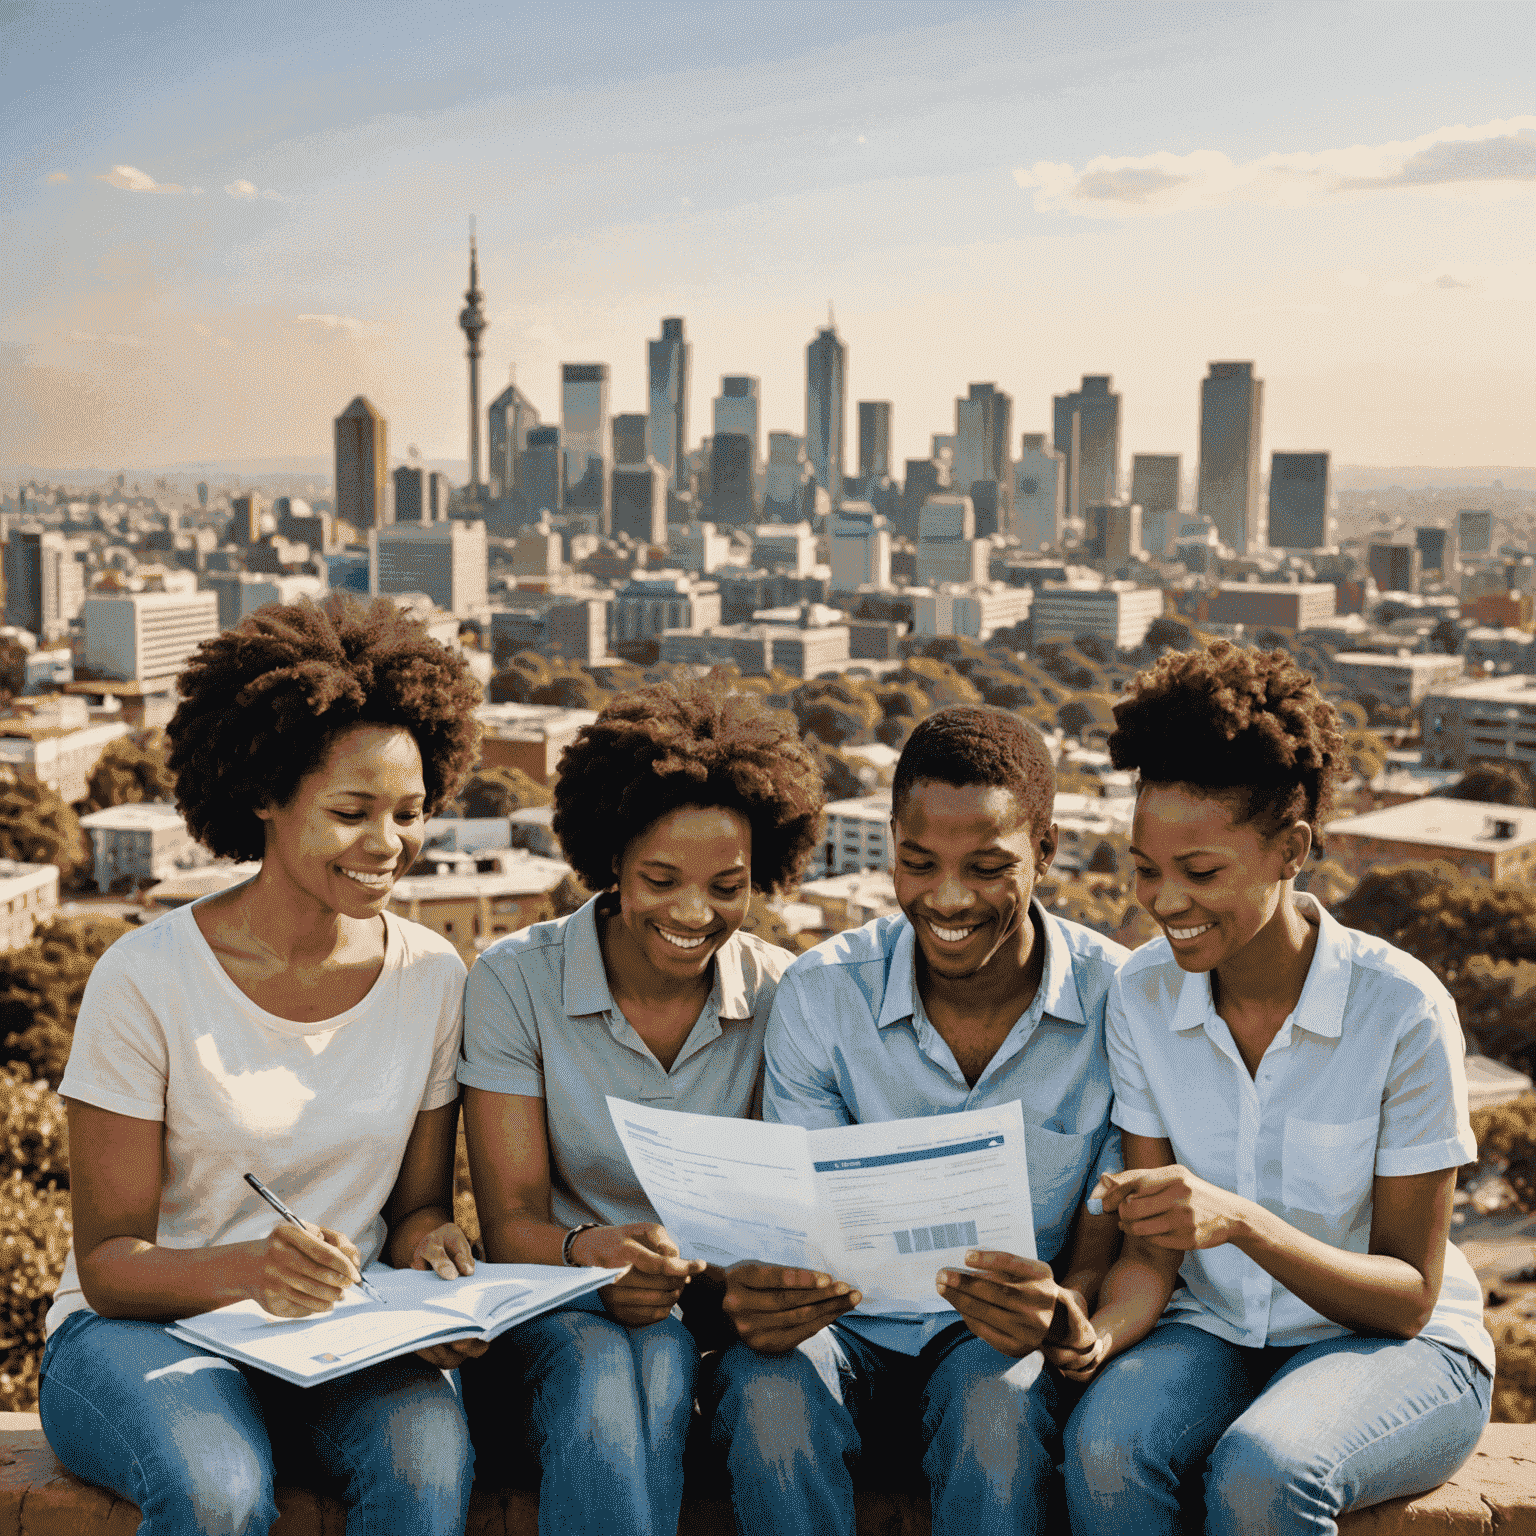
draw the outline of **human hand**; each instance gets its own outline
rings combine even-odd
[[[654,1223],[633,1223],[621,1226],[599,1226],[579,1233],[571,1244],[570,1256],[578,1265],[629,1269],[621,1278],[598,1293],[610,1315],[627,1327],[644,1327],[659,1321],[668,1315],[692,1277],[705,1271],[703,1260],[682,1260],[678,1249],[661,1225]]]
[[[1061,1292],[1048,1263],[1001,1252],[972,1250],[964,1257],[970,1271],[943,1269],[935,1277],[939,1293],[954,1306],[974,1334],[1012,1358],[1022,1358],[1040,1347],[1052,1324]]]
[[[1073,1381],[1086,1382],[1096,1372],[1108,1349],[1109,1335],[1098,1333],[1089,1317],[1085,1300],[1080,1292],[1062,1286],[1059,1291],[1057,1310],[1041,1347],[1047,1363]]]
[[[415,1350],[415,1354],[439,1370],[453,1370],[466,1360],[484,1354],[489,1348],[489,1341],[477,1339],[465,1339]]]
[[[741,1341],[762,1353],[786,1353],[859,1304],[863,1296],[849,1285],[821,1272],[743,1261],[726,1270],[726,1293],[721,1306]]]
[[[439,1277],[448,1280],[473,1273],[475,1262],[468,1238],[454,1222],[447,1222],[433,1229],[420,1238],[408,1266],[416,1270],[432,1269]]]
[[[281,1220],[261,1243],[255,1245],[256,1276],[251,1287],[251,1296],[273,1317],[299,1318],[331,1310],[349,1287],[361,1280],[361,1254],[352,1241],[340,1232],[306,1223],[301,1227]]]
[[[1089,1198],[1101,1200],[1104,1213],[1117,1212],[1122,1232],[1163,1249],[1187,1251],[1217,1247],[1238,1238],[1246,1222],[1247,1202],[1231,1192],[1201,1179],[1180,1165],[1131,1170],[1101,1176]]]

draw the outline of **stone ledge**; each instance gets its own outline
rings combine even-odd
[[[1490,1425],[1473,1456],[1448,1484],[1416,1498],[1392,1501],[1344,1517],[1339,1524],[1342,1536],[1394,1536],[1402,1531],[1427,1536],[1536,1536],[1536,1425]],[[45,1442],[36,1414],[0,1414],[0,1536],[133,1536],[140,1522],[137,1508],[75,1478],[62,1468]],[[537,1536],[537,1504],[533,1495],[522,1491],[476,1488],[467,1536]],[[906,1495],[869,1492],[858,1495],[859,1536],[930,1536],[929,1516],[922,1500]],[[280,1514],[272,1536],[345,1536],[342,1505],[304,1489],[284,1488],[278,1494]],[[685,1503],[678,1536],[732,1536],[729,1507],[722,1499],[690,1497]]]

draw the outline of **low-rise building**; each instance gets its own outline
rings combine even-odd
[[[1462,678],[1465,664],[1462,656],[1439,653],[1390,655],[1358,651],[1337,653],[1333,659],[1334,677],[1356,699],[1372,698],[1387,707],[1417,709],[1429,693]]]
[[[396,880],[388,905],[397,915],[422,924],[452,942],[467,966],[472,966],[479,952],[499,938],[555,915],[552,894],[571,871],[567,863],[511,849],[496,872],[409,876]]]
[[[175,805],[152,801],[111,807],[81,817],[81,825],[91,838],[94,857],[94,880],[99,891],[106,893],[118,879],[126,879],[135,885],[164,880],[198,848]]]
[[[92,721],[86,699],[67,694],[40,697],[33,707],[0,717],[0,762],[19,775],[45,784],[67,802],[74,802],[86,798],[89,778],[107,744],[130,733],[128,725],[120,721]]]
[[[1128,583],[1114,583],[1099,587],[1046,585],[1035,592],[1031,613],[1035,645],[1052,640],[1072,640],[1085,633],[1102,636],[1119,649],[1131,649],[1141,644],[1153,622],[1163,614],[1163,595],[1160,589],[1136,587]]]
[[[888,870],[878,869],[824,877],[803,882],[798,893],[798,902],[819,907],[823,915],[819,930],[829,935],[857,927],[878,917],[894,914],[899,909],[892,875]]]
[[[825,808],[826,823],[823,841],[813,853],[809,867],[813,876],[818,877],[872,870],[889,870],[892,862],[892,843],[890,829],[892,802],[890,792],[830,802]]]
[[[1434,688],[1424,696],[1421,713],[1422,758],[1425,766],[1460,771],[1484,762],[1518,764],[1536,781],[1536,675],[1525,674],[1474,679]]]
[[[1009,628],[1030,618],[1034,591],[1027,586],[1017,587],[1000,582],[968,587],[947,586],[935,591],[913,592],[915,618],[914,633],[918,636],[963,635],[985,642],[996,630]]]
[[[504,703],[479,705],[475,713],[486,729],[480,744],[480,765],[487,767],[517,767],[539,783],[544,785],[552,781],[561,751],[574,740],[578,730],[596,720],[596,711],[547,705]]]
[[[30,940],[37,924],[52,915],[58,907],[59,868],[55,865],[27,863],[0,858],[0,949],[9,950],[19,948]]]
[[[1429,796],[1415,801],[1332,821],[1324,828],[1322,841],[1327,857],[1336,859],[1357,878],[1376,866],[1409,860],[1445,860],[1466,874],[1501,881],[1530,881],[1536,869],[1536,810]]]
[[[201,642],[216,637],[220,630],[219,601],[214,592],[129,592],[113,595],[93,594],[85,600],[81,612],[83,627],[82,666],[91,676],[118,681],[172,679],[182,670]]]
[[[1247,628],[1272,628],[1299,631],[1316,627],[1332,620],[1336,612],[1337,588],[1330,583],[1254,583],[1225,585],[1209,598],[1208,618],[1213,623],[1240,624]]]
[[[119,682],[103,680],[70,682],[64,686],[65,695],[85,698],[91,723],[102,724],[118,723],[132,731],[166,727],[179,703],[174,678],[165,678],[148,682]]]
[[[648,577],[636,577],[618,590],[609,611],[609,641],[615,645],[657,641],[664,631],[675,630],[700,632],[721,624],[721,600],[718,586],[712,582],[697,581],[682,573],[668,570]]]

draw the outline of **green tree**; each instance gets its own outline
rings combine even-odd
[[[553,794],[549,787],[539,784],[521,769],[506,766],[480,767],[471,776],[460,793],[459,804],[461,815],[470,818],[506,817],[525,807],[552,804]]]
[[[66,1063],[81,998],[94,963],[110,944],[134,926],[114,917],[57,916],[37,926],[31,941],[17,949],[0,953],[0,1031],[6,1061],[24,1063],[36,1077],[57,1084]]]
[[[611,696],[588,674],[581,672],[556,674],[546,683],[531,690],[529,703],[599,711]]]
[[[549,660],[536,652],[524,650],[514,654],[503,668],[493,676],[488,688],[488,700],[493,703],[531,703],[533,691],[549,683],[555,674]]]
[[[855,767],[843,754],[813,738],[808,743],[816,755],[822,775],[824,792],[828,801],[862,797],[866,790]]]
[[[1471,768],[1455,783],[1435,793],[1446,798],[1528,808],[1533,805],[1531,785],[1521,768],[1514,764],[1488,763]]]
[[[915,685],[929,698],[935,710],[956,705],[974,705],[982,703],[982,695],[974,685],[946,662],[927,656],[911,656],[894,678],[896,682]]]
[[[90,847],[75,812],[51,789],[37,780],[17,774],[8,767],[0,767],[0,856],[22,862],[57,865],[63,883],[91,859]]]
[[[6,701],[19,695],[24,691],[28,652],[14,636],[0,636],[0,694]]]
[[[167,765],[168,749],[164,731],[152,728],[108,743],[88,780],[87,810],[93,811],[123,804],[174,800],[175,780]]]

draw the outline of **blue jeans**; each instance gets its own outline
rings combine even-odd
[[[1287,1536],[1337,1532],[1336,1517],[1346,1510],[1431,1489],[1450,1477],[1472,1452],[1489,1418],[1492,1381],[1471,1358],[1434,1342],[1347,1335],[1297,1349],[1240,1347],[1189,1324],[1168,1324],[1111,1362],[1087,1390],[1067,1426],[1065,1476],[1072,1529],[1079,1536],[1168,1536],[1204,1529],[1208,1536]]]
[[[347,1506],[346,1536],[437,1536],[464,1531],[472,1480],[472,1456],[464,1416],[453,1387],[440,1371],[411,1355],[305,1389],[175,1340],[160,1323],[104,1318],[84,1309],[67,1316],[50,1339],[41,1365],[40,1416],[49,1444],[67,1469],[139,1506],[141,1536],[264,1536],[276,1518],[275,1480],[307,1482],[339,1495]]]
[[[645,1328],[629,1329],[611,1318],[594,1298],[590,1307],[573,1306],[525,1322],[495,1341],[485,1355],[462,1366],[465,1402],[484,1477],[504,1482],[515,1480],[514,1460],[531,1450],[539,1469],[539,1531],[545,1536],[612,1536],[675,1536],[683,1490],[683,1454],[692,1410],[699,1351],[689,1330],[673,1316]]]
[[[788,1531],[828,1536],[855,1536],[853,1470],[867,1446],[865,1472],[888,1465],[897,1476],[915,1460],[919,1430],[922,1466],[930,1488],[933,1536],[1020,1536],[1057,1529],[1049,1508],[1059,1455],[1058,1393],[1038,1354],[1014,1361],[956,1322],[914,1357],[872,1344],[836,1322],[790,1352],[770,1356],[738,1343],[725,1352],[713,1369],[712,1441],[726,1464],[739,1536],[778,1536]]]

